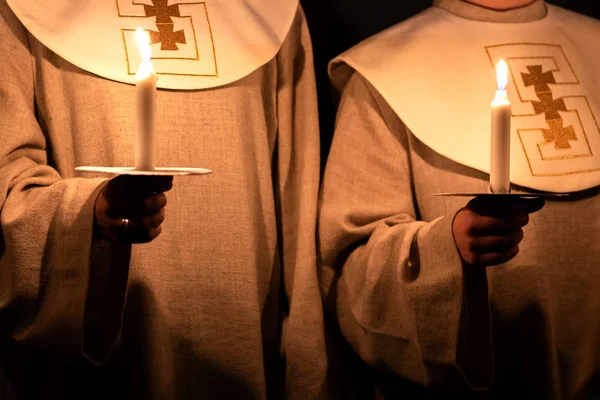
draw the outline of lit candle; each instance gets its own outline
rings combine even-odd
[[[150,171],[154,169],[155,125],[156,101],[156,85],[157,77],[151,59],[151,55],[150,38],[148,32],[138,28],[136,34],[136,43],[141,55],[142,60],[136,74],[136,110],[137,108],[135,147],[134,151],[135,159],[134,165],[136,170],[146,170]]]
[[[510,143],[511,121],[511,104],[507,96],[506,87],[508,83],[508,69],[506,61],[502,60],[498,63],[497,70],[497,77],[498,89],[491,104],[491,157],[490,168],[490,189],[492,193],[510,193]]]

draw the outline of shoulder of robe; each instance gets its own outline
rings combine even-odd
[[[435,7],[429,9],[366,40],[333,60],[329,66],[330,78],[335,89],[341,92],[356,70],[377,90],[413,134],[438,153],[466,166],[488,173],[490,162],[490,104],[496,89],[495,67],[501,58],[507,60],[510,70],[508,92],[512,107],[511,150],[511,182],[530,189],[557,192],[575,192],[600,185],[600,73],[600,21],[548,4],[548,14],[544,19],[523,23],[496,23],[467,20]]]
[[[365,40],[333,59],[329,64],[329,74],[335,89],[341,92],[347,83],[354,70],[360,72],[368,68],[387,68],[397,56],[401,57],[405,47],[419,47],[421,43],[428,43],[431,36],[436,35],[437,30],[436,25],[441,17],[448,15],[443,11],[432,7]]]
[[[74,65],[102,77],[120,82],[133,84],[141,58],[135,42],[135,31],[139,27],[149,32],[151,38],[152,62],[159,77],[157,86],[164,89],[195,90],[222,86],[244,78],[273,59],[279,51],[289,33],[298,11],[298,0],[206,0],[202,1],[156,0],[114,0],[108,1],[86,0],[54,0],[50,2],[39,0],[6,0],[13,12],[32,35],[47,48]]]
[[[25,40],[27,36],[26,32],[24,28],[18,19],[10,8],[5,0],[0,0],[0,28],[2,31],[2,38],[1,42],[3,43],[7,42],[6,35],[10,35],[18,37],[21,41]]]
[[[287,63],[291,65],[300,61],[299,54],[312,57],[312,44],[307,22],[303,7],[299,5],[297,12],[287,35],[279,52],[278,57],[282,62]],[[303,56],[300,60],[304,60]],[[307,51],[310,54],[306,54]]]

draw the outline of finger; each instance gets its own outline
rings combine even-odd
[[[105,218],[102,222],[103,228],[107,229],[115,234],[119,234],[121,231],[129,229],[131,225],[131,221],[129,219],[121,217],[115,218],[110,217],[107,212],[108,218]]]
[[[114,204],[109,204],[108,205],[105,212],[107,217],[111,220],[118,220],[125,217],[126,215],[127,209],[120,205]]]
[[[531,198],[521,198],[519,203],[520,211],[530,214],[534,213],[540,210],[544,207],[545,203],[545,199],[541,197],[533,197]]]
[[[144,211],[144,207],[140,201],[135,202],[132,200],[126,203],[122,202],[117,202],[109,204],[106,209],[106,214],[109,219],[119,220],[124,218],[135,219],[147,214]]]
[[[132,231],[129,236],[129,240],[133,243],[146,243],[150,242],[158,237],[162,231],[162,225],[157,227],[146,230],[142,230]]]
[[[521,228],[525,226],[529,223],[530,218],[528,213],[518,213],[510,218],[507,222],[513,226],[517,228]]]
[[[505,196],[477,196],[467,203],[466,208],[474,211],[480,215],[489,216],[499,216],[514,213],[518,208],[518,203],[519,199],[517,198]]]
[[[514,258],[519,252],[519,248],[520,247],[516,246],[505,252],[495,253],[489,253],[479,256],[478,260],[478,264],[484,266],[492,266],[502,264],[507,262]]]
[[[158,226],[158,227],[150,229],[147,233],[148,237],[148,242],[153,240],[157,238],[155,237],[158,237],[162,231],[162,226]]]
[[[105,217],[98,221],[100,231],[104,237],[110,240],[119,241],[130,242],[127,235],[130,227],[130,223],[128,219],[122,218],[117,218],[117,219]]]
[[[147,231],[151,229],[156,228],[164,222],[165,218],[166,211],[163,207],[157,212],[153,214],[141,217],[130,217],[128,227],[128,231],[132,232],[136,234],[141,234],[142,231]]]
[[[474,238],[470,244],[469,249],[471,251],[478,254],[495,253],[503,253],[507,252],[512,248],[518,245],[523,239],[523,232],[520,228],[518,231],[506,236],[487,236]]]
[[[516,213],[526,213],[530,214],[538,211],[544,207],[545,203],[545,199],[541,197],[518,197],[496,196],[478,196],[473,199],[467,204],[466,208],[470,209],[481,215],[492,216],[509,216]]]
[[[125,198],[120,201],[112,203],[107,206],[106,212],[109,217],[115,219],[128,217],[139,218],[156,214],[161,209],[165,207],[167,203],[167,196],[163,193],[158,193],[156,194],[152,194],[142,199],[134,198]]]
[[[529,223],[529,215],[526,213],[519,213],[510,215],[498,216],[484,216],[476,214],[471,211],[466,211],[470,213],[468,216],[469,220],[468,225],[466,229],[466,233],[471,236],[506,236],[514,233]]]
[[[104,193],[108,199],[113,199],[111,198],[127,195],[135,190],[135,180],[133,176],[129,175],[119,175],[109,181],[105,188]]]
[[[147,197],[143,201],[143,208],[145,215],[151,215],[156,213],[167,205],[167,196],[163,193],[157,193]]]
[[[139,223],[141,229],[147,230],[158,227],[164,222],[165,218],[165,209],[163,208],[156,213],[152,215],[141,218]]]
[[[166,192],[172,189],[173,176],[138,176],[135,178],[143,178],[141,179],[136,179],[134,187],[137,193],[144,195],[152,193],[159,193]]]
[[[476,215],[471,216],[471,222],[467,230],[467,234],[471,236],[504,236],[509,235],[515,231],[516,224],[511,221],[507,221],[497,217]]]
[[[155,239],[162,231],[162,227],[161,225],[164,220],[164,214],[158,214],[151,217],[147,217],[140,219],[135,219],[130,221],[126,230],[123,226],[119,226],[114,233],[118,240],[130,243],[147,243]]]
[[[122,203],[131,198],[136,199],[140,199],[145,197],[150,194],[165,192],[172,188],[173,176],[141,176],[121,175],[109,181],[102,194],[111,203]]]

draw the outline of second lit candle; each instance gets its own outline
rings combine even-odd
[[[150,38],[148,32],[138,28],[136,35],[136,42],[142,58],[140,65],[136,74],[136,131],[134,155],[135,159],[134,164],[136,170],[149,171],[154,170],[156,103],[156,89],[157,75],[154,70],[151,60],[151,55]]]
[[[497,69],[497,78],[498,88],[494,99],[491,104],[491,132],[490,177],[490,189],[492,193],[505,194],[510,192],[510,145],[511,123],[511,104],[508,98],[506,88],[508,81],[508,67],[505,61],[501,60],[498,64]]]

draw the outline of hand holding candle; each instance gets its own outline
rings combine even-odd
[[[491,152],[490,157],[491,161],[490,166],[490,189],[492,193],[510,193],[510,144],[511,122],[511,104],[507,96],[506,87],[508,83],[508,69],[506,61],[502,60],[498,63],[497,70],[498,89],[494,99],[491,104]]]
[[[134,151],[135,159],[134,165],[136,170],[150,171],[154,170],[154,155],[156,99],[156,86],[157,76],[154,70],[151,60],[151,55],[150,38],[148,32],[138,28],[136,34],[136,42],[142,58],[140,65],[136,74],[136,108],[137,112],[136,121],[136,128],[135,147]]]

